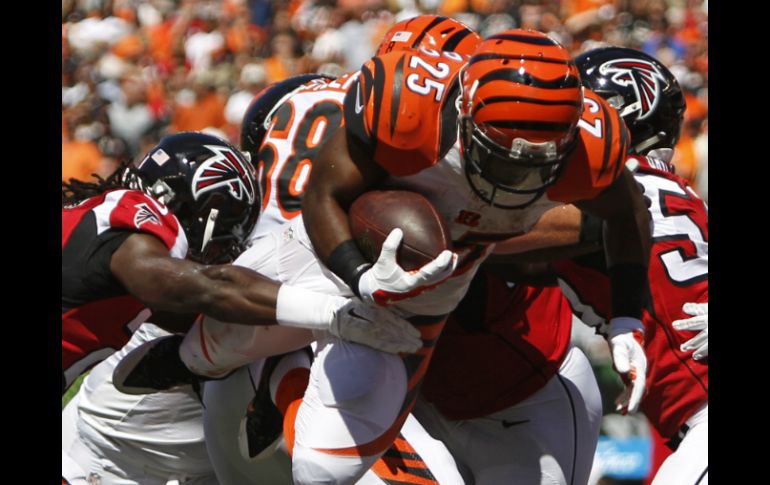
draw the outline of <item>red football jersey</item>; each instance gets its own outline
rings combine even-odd
[[[643,411],[662,436],[670,438],[699,407],[708,400],[708,360],[699,362],[692,359],[691,352],[680,352],[680,345],[695,336],[697,332],[683,332],[672,329],[671,321],[691,317],[681,311],[685,302],[708,302],[708,218],[707,207],[684,180],[674,174],[670,166],[662,161],[645,157],[631,157],[627,164],[635,170],[635,178],[644,187],[644,195],[651,200],[650,212],[653,221],[652,246],[648,273],[650,300],[643,313],[643,321],[645,328],[645,351],[648,359],[647,390],[641,404]],[[611,318],[610,288],[603,256],[599,254],[554,264],[564,291],[577,315],[586,323],[596,327],[600,333],[606,333],[605,323]]]
[[[572,313],[566,300],[559,288],[536,288],[524,285],[510,286],[501,278],[482,271],[475,278],[465,298],[449,318],[435,349],[431,366],[428,371],[423,386],[423,395],[450,419],[470,419],[491,414],[519,403],[543,387],[558,371],[570,345]]]
[[[178,220],[166,207],[140,191],[120,189],[106,192],[75,205],[62,208],[62,355],[63,391],[84,371],[105,358],[125,344],[135,329],[148,318],[151,312],[127,292],[110,271],[110,261],[112,254],[128,236],[134,233],[146,233],[157,237],[166,245],[172,257],[183,258],[187,255],[187,240]]]

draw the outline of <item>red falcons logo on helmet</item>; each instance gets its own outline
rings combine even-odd
[[[201,194],[223,187],[227,188],[230,194],[237,200],[247,200],[249,204],[253,204],[255,199],[255,191],[251,173],[251,167],[230,149],[224,146],[210,145],[204,146],[213,152],[214,156],[203,162],[197,169],[194,176],[192,185],[194,198],[198,200]]]
[[[654,112],[661,94],[661,82],[665,82],[665,78],[654,64],[639,59],[628,58],[612,60],[603,64],[598,68],[600,73],[611,77],[612,82],[624,87],[632,86],[635,92],[637,101],[625,107],[620,113],[622,117],[634,112],[638,112],[637,120],[645,119]]]

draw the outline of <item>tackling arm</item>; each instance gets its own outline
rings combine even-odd
[[[110,265],[111,271],[130,293],[150,308],[169,312],[184,313],[203,313],[225,322],[236,322],[249,325],[271,325],[276,323],[276,302],[280,285],[247,268],[229,265],[206,266],[187,260],[168,257],[168,249],[154,236],[138,233],[130,235],[113,254]]]

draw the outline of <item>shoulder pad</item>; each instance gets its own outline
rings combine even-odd
[[[372,58],[363,65],[358,79],[354,82],[345,99],[345,121],[347,132],[363,146],[371,158],[392,175],[402,176],[416,173],[437,163],[457,140],[457,115],[455,100],[458,90],[457,77],[466,59],[459,54],[420,49],[394,52]]]
[[[150,234],[160,239],[170,250],[179,245],[178,241],[180,234],[184,237],[177,219],[166,206],[142,192],[137,190],[116,190],[106,194],[103,203],[93,208],[97,222],[97,233],[100,234],[107,230],[126,230]]]
[[[627,127],[617,111],[608,104],[604,99],[587,88],[584,88],[584,98],[585,108],[579,123],[579,138],[577,146],[567,163],[563,174],[556,183],[547,190],[547,194],[550,199],[568,203],[595,198],[618,178],[625,164],[630,138]]]

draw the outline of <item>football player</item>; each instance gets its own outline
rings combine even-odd
[[[625,164],[645,192],[653,224],[648,299],[643,312],[644,348],[647,358],[647,390],[639,405],[650,423],[675,452],[663,464],[654,479],[653,484],[697,483],[708,476],[708,215],[706,205],[684,179],[677,176],[670,162],[682,125],[685,103],[681,89],[672,73],[656,59],[634,49],[610,47],[586,52],[575,59],[584,83],[607,100],[623,117],[631,133],[631,155]],[[607,336],[611,307],[605,293],[609,285],[607,268],[599,253],[592,253],[569,260],[559,260],[552,265],[575,312],[586,324],[596,327],[598,333]],[[528,236],[526,247],[549,246],[554,241],[601,241],[597,220],[575,211],[560,215],[557,224],[546,216]],[[515,252],[521,249],[515,239],[499,247],[503,252]],[[555,247],[552,251],[563,254],[563,248]],[[550,257],[546,247],[540,257]]]
[[[313,364],[310,384],[297,414],[293,470],[295,482],[308,483],[320,479],[335,483],[354,482],[388,447],[412,407],[446,316],[463,296],[479,264],[494,250],[494,243],[528,231],[546,210],[572,201],[605,221],[607,254],[612,275],[611,345],[632,364],[624,370],[636,397],[643,392],[643,352],[633,333],[642,330],[641,311],[646,281],[649,220],[641,193],[630,173],[623,170],[629,137],[621,117],[599,96],[581,88],[579,74],[565,48],[541,33],[512,29],[483,40],[468,62],[460,55],[422,48],[415,52],[391,52],[368,61],[345,97],[345,130],[334,134],[319,153],[302,202],[304,223],[291,225],[300,244],[311,246],[323,264],[365,300],[387,305],[397,301],[400,309],[418,317],[411,319],[422,332],[424,348],[400,361],[332,338],[326,339]],[[412,277],[397,266],[369,265],[353,242],[346,221],[346,208],[359,194],[373,187],[401,188],[425,194],[447,220],[460,261],[451,277],[432,288],[406,286]],[[400,381],[384,394],[380,387],[385,369]]]
[[[262,92],[252,104],[245,117],[241,140],[243,149],[249,151],[256,162],[264,185],[263,214],[252,236],[256,240],[278,224],[299,214],[299,203],[311,166],[312,160],[320,147],[341,124],[344,95],[350,84],[351,76],[344,76],[337,80],[323,79],[319,76],[301,76],[270,87]],[[391,44],[390,38],[395,34],[396,46],[390,45],[389,50],[410,48],[403,42],[408,36],[416,41],[440,47],[446,43],[461,50],[470,51],[469,42],[478,42],[478,36],[463,25],[453,20],[434,16],[421,16],[395,25],[382,45]],[[416,422],[403,430],[408,440],[388,453],[392,462],[413,443],[418,452],[425,448],[425,441],[410,430],[420,428]],[[431,466],[444,483],[456,483],[460,478],[448,475],[451,466]],[[231,378],[208,386],[205,399],[216,393],[215,389],[229,387],[227,393],[232,396]],[[213,326],[204,322],[201,332],[201,341],[218,339],[209,332]],[[282,372],[273,371],[271,382],[280,382],[285,366],[280,363],[275,368]],[[386,477],[393,473],[385,464],[376,467],[380,476]],[[429,464],[442,455],[436,451],[424,457]],[[287,356],[287,360],[301,360],[301,355]],[[425,480],[429,471],[420,472],[419,466],[416,470]],[[441,445],[443,452],[451,463],[451,457]],[[262,140],[269,131],[270,136],[263,145]],[[221,415],[218,419],[217,429],[221,429]],[[251,340],[247,338],[241,341],[247,345]],[[435,439],[430,448],[437,449]],[[405,475],[403,470],[398,473],[402,479]],[[412,449],[412,458],[419,455]],[[262,450],[263,446],[256,446],[256,450]],[[224,447],[233,445],[223,442]],[[413,465],[420,462],[412,460]]]
[[[154,311],[194,314],[203,313],[220,320],[251,325],[276,325],[304,328],[338,328],[344,333],[352,326],[372,327],[368,320],[349,315],[348,310],[355,309],[358,315],[372,315],[365,305],[336,296],[316,294],[286,285],[278,285],[242,267],[210,264],[232,259],[253,227],[259,214],[257,203],[259,196],[252,167],[238,150],[216,137],[198,133],[181,133],[166,137],[152,149],[137,168],[120,169],[100,185],[73,181],[63,187],[62,230],[62,393],[81,372],[126,344],[131,333]],[[397,334],[409,335],[407,323],[393,316],[377,311],[387,325],[401,326]],[[302,309],[297,309],[293,303],[299,300],[306,302]],[[289,332],[302,331],[292,327]]]
[[[463,296],[479,264],[493,251],[495,242],[528,231],[546,210],[572,200],[606,220],[607,249],[613,282],[613,311],[611,345],[632,364],[624,369],[636,397],[643,391],[643,352],[633,332],[639,332],[649,234],[648,217],[640,191],[630,175],[622,170],[629,136],[619,115],[599,96],[581,90],[577,70],[563,47],[538,32],[514,30],[501,33],[481,43],[469,62],[459,54],[428,49],[391,52],[371,59],[349,86],[344,102],[345,128],[332,135],[318,153],[302,204],[303,215],[292,220],[288,228],[257,240],[263,253],[291,254],[291,259],[260,263],[266,275],[285,279],[305,267],[297,281],[307,277],[307,284],[359,294],[366,300],[386,304],[396,301],[421,329],[424,345],[417,355],[402,359],[321,334],[308,389],[297,412],[293,465],[294,480],[300,484],[324,479],[332,483],[351,483],[358,479],[391,444],[411,408],[447,314]],[[463,259],[449,279],[436,285],[452,266],[448,260],[438,262],[429,284],[400,269],[393,261],[378,261],[373,267],[366,263],[350,237],[344,208],[361,192],[375,185],[415,190],[428,196],[448,221]],[[393,250],[400,240],[397,231],[384,244]]]
[[[601,398],[591,365],[581,350],[570,345],[572,313],[554,278],[543,288],[506,281],[512,277],[520,280],[521,275],[498,276],[489,269],[477,272],[466,295],[450,316],[439,340],[413,413],[431,436],[444,442],[465,475],[466,483],[486,484],[525,483],[584,484],[588,482],[598,438],[602,414]]]

